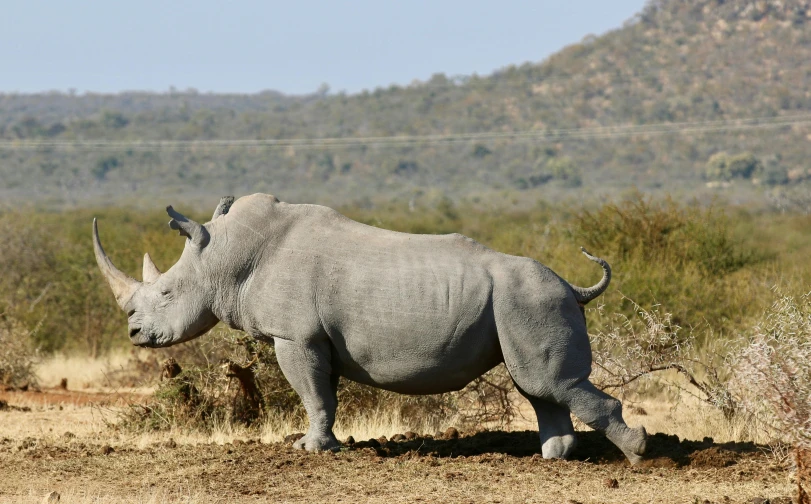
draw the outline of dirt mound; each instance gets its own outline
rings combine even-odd
[[[540,443],[537,432],[531,431],[514,432],[484,431],[461,436],[457,438],[436,438],[430,435],[418,436],[410,440],[381,442],[382,438],[354,443],[350,449],[372,451],[379,457],[423,456],[444,457],[462,457],[497,453],[518,457],[532,457],[540,454]],[[742,457],[755,456],[761,453],[757,446],[751,443],[730,443],[716,444],[710,437],[700,441],[681,440],[675,435],[656,434],[649,437],[646,455],[641,467],[690,467],[721,468],[736,464]],[[602,435],[596,432],[578,432],[578,444],[571,459],[598,464],[627,464],[623,453]]]

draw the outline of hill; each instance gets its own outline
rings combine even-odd
[[[347,95],[324,92],[307,96],[286,96],[272,92],[249,95],[200,94],[192,90],[160,94],[74,95],[58,93],[0,96],[0,200],[11,204],[25,198],[42,204],[64,206],[163,199],[192,201],[204,195],[209,200],[224,193],[272,192],[283,199],[366,204],[378,199],[422,201],[492,196],[520,200],[593,197],[635,186],[647,191],[699,196],[724,187],[733,199],[761,199],[774,188],[804,190],[808,170],[806,153],[811,139],[811,68],[811,0],[656,0],[620,29],[570,45],[543,62],[509,66],[488,76],[450,78],[438,73],[426,82]]]

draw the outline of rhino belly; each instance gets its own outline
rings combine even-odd
[[[437,325],[432,329],[403,331],[391,330],[384,338],[372,333],[339,335],[333,338],[334,349],[333,364],[339,374],[354,381],[404,394],[426,394],[441,393],[461,389],[471,381],[503,361],[494,324],[490,318],[483,318],[468,327],[448,331]]]
[[[352,380],[401,393],[416,394],[439,393],[459,389],[503,360],[496,332],[492,306],[492,280],[485,268],[447,255],[432,254],[420,257],[393,257],[390,264],[376,264],[353,274],[353,281],[345,281],[319,295],[320,300],[328,300],[324,311],[335,353],[334,363],[339,373]]]

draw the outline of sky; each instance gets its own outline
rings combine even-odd
[[[539,62],[565,46],[621,26],[643,8],[645,0],[429,0],[353,0],[337,1],[285,0],[192,0],[71,0],[0,0],[0,92],[76,91],[81,92],[159,91],[194,89],[203,92],[252,93],[270,89],[290,94],[314,93],[325,82],[332,92],[352,93],[393,84],[405,85],[441,72],[449,76],[478,74],[485,75],[511,64]]]

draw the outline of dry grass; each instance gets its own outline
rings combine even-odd
[[[121,352],[111,354],[103,358],[96,359],[84,356],[57,354],[50,356],[38,364],[36,371],[42,386],[47,387],[57,387],[62,379],[67,379],[69,387],[86,390],[96,388],[104,385],[111,370],[127,365],[131,357],[125,353]]]

